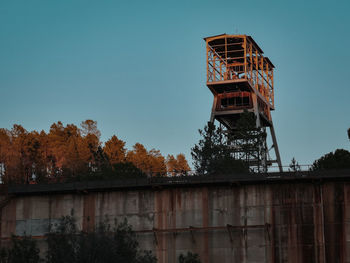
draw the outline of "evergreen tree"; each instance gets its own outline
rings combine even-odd
[[[315,160],[311,168],[311,170],[316,171],[323,170],[344,169],[349,169],[350,167],[350,152],[346,150],[342,149],[338,149],[333,152],[326,154],[317,160]]]
[[[294,157],[293,157],[289,166],[290,167],[289,171],[296,172],[301,171],[301,168],[297,161],[296,161]]]
[[[220,127],[216,128],[215,124],[209,123],[204,128],[204,130],[199,130],[199,132],[202,137],[199,141],[191,150],[191,154],[194,162],[194,166],[196,170],[197,174],[203,175],[204,174],[231,174],[235,172],[247,172],[248,168],[244,162],[240,160],[236,160],[232,154],[232,150],[227,143],[223,131]]]

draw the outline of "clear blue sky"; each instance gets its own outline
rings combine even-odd
[[[213,97],[206,86],[205,43],[203,37],[224,33],[251,35],[275,65],[275,111],[273,117],[283,163],[288,165],[293,156],[302,164],[311,163],[322,155],[338,148],[350,149],[346,133],[350,125],[350,90],[349,86],[350,70],[350,29],[350,1],[147,1],[86,1],[66,0],[54,1],[2,0],[0,6],[0,127],[11,128],[14,123],[22,124],[27,130],[48,130],[52,123],[58,121],[77,124],[86,119],[96,120],[102,133],[102,140],[105,141],[114,134],[125,141],[130,149],[135,142],[142,142],[148,149],[157,148],[164,155],[184,152],[190,160],[190,149],[199,139],[197,129],[202,128],[209,119]]]

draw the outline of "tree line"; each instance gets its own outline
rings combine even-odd
[[[73,180],[86,180],[116,177],[122,178],[127,177],[142,177],[187,175],[190,169],[184,154],[180,153],[176,156],[170,155],[165,157],[156,149],[147,150],[141,143],[136,143],[131,150],[126,149],[125,142],[114,135],[104,143],[100,140],[101,134],[97,127],[97,121],[87,120],[81,123],[79,127],[73,124],[64,125],[60,122],[53,123],[48,132],[42,131],[28,131],[20,125],[14,124],[11,130],[0,128],[0,173],[1,183],[36,183],[52,181],[57,182]],[[197,175],[214,174],[250,173],[249,159],[261,159],[262,144],[266,137],[266,133],[261,129],[255,127],[255,120],[253,114],[245,112],[237,123],[237,132],[231,138],[221,128],[209,123],[203,130],[199,130],[201,137],[199,141],[191,150],[194,167]],[[333,153],[329,153],[321,157],[313,163],[311,170],[336,169],[345,169],[350,168],[350,152],[343,149],[338,149]],[[238,158],[230,146],[230,141],[238,138],[239,144],[235,146],[243,150]],[[289,167],[292,171],[301,169],[294,157]],[[346,132],[350,140],[350,128]]]
[[[59,121],[51,125],[49,132],[41,131],[28,131],[20,125],[14,124],[11,130],[0,128],[0,174],[2,183],[32,183],[45,182],[49,180],[60,181],[68,179],[89,178],[104,176],[160,176],[186,174],[190,169],[184,154],[180,153],[176,156],[169,155],[165,158],[157,149],[148,150],[140,143],[136,143],[131,150],[126,149],[125,142],[114,135],[104,143],[100,140],[101,134],[97,127],[97,121],[87,120],[81,123],[80,127],[73,124],[64,125]]]

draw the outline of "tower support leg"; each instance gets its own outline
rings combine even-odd
[[[217,98],[218,97],[214,96],[213,107],[212,105],[212,110],[210,118],[210,123],[212,123],[213,125],[215,118],[215,112],[216,108]]]
[[[275,151],[275,153],[280,172],[284,172],[283,171],[280,155],[278,146],[276,137],[273,124],[271,120],[271,122],[270,130],[271,134],[273,143]]]
[[[253,103],[254,113],[256,117],[256,127],[261,127],[261,123],[259,111],[258,106],[257,97],[255,93],[250,94],[252,95],[252,99]]]
[[[265,129],[261,124],[261,120],[259,112],[258,102],[257,97],[255,93],[251,93],[252,97],[254,113],[256,117],[256,127],[261,128],[265,131]],[[259,147],[260,148],[259,151],[261,153],[261,157],[260,155],[262,170],[263,172],[267,172],[267,148],[266,139],[262,146],[261,144]],[[258,170],[260,173],[260,161],[258,161]]]

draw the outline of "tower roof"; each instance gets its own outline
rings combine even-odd
[[[233,35],[232,35],[224,33],[218,35],[210,36],[203,38],[206,42],[207,41],[210,46],[214,46],[223,43],[219,43],[224,39],[228,39],[233,38],[231,39],[238,38],[247,38],[254,46],[258,51],[261,54],[265,53],[263,51],[251,36],[247,35],[237,35],[239,34]],[[275,67],[268,57],[264,57],[269,64],[274,68],[276,68]]]

